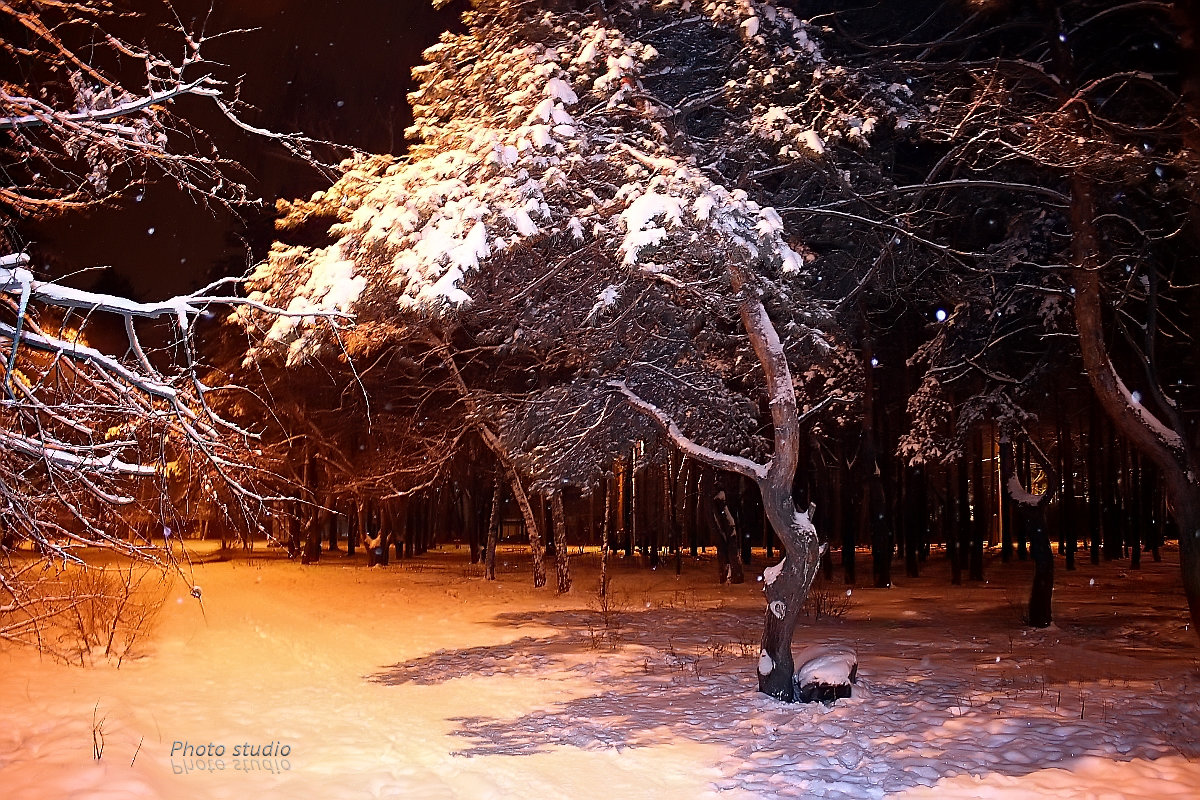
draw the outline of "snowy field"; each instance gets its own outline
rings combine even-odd
[[[1058,574],[1057,627],[1033,633],[1018,624],[1031,565],[989,565],[989,583],[950,587],[940,553],[917,581],[898,577],[891,590],[825,586],[825,600],[850,602],[842,616],[802,620],[795,648],[825,643],[855,648],[861,661],[855,697],[833,705],[782,705],[754,693],[762,585],[715,586],[715,564],[687,560],[683,577],[613,564],[615,600],[604,610],[595,595],[596,554],[575,559],[576,589],[568,597],[532,588],[516,552],[502,553],[499,583],[486,583],[459,548],[376,569],[328,555],[319,566],[302,567],[260,547],[253,556],[193,566],[203,605],[180,583],[137,652],[121,666],[67,667],[26,650],[0,650],[0,797],[23,798],[647,798],[1193,798],[1200,795],[1200,649],[1186,622],[1175,553],[1136,572],[1117,562]],[[92,757],[100,733],[103,757]]]

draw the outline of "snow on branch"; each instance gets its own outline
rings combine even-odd
[[[32,98],[10,95],[0,89],[0,100],[15,107],[27,107],[38,109],[25,115],[13,116],[0,116],[0,130],[11,130],[57,124],[67,126],[104,121],[134,114],[159,103],[168,102],[184,95],[211,97],[221,97],[221,91],[211,85],[213,81],[210,76],[204,76],[195,80],[138,97],[133,97],[109,107],[75,112],[65,112],[54,109]]]
[[[114,454],[104,455],[97,455],[93,452],[78,452],[61,445],[52,446],[43,439],[36,439],[0,429],[0,448],[15,450],[39,460],[43,459],[56,466],[63,467],[73,471],[83,471],[105,473],[117,473],[139,476],[152,476],[160,471],[156,465],[135,464],[124,461]]]
[[[608,381],[609,386],[621,393],[634,408],[657,423],[677,447],[690,457],[717,468],[738,473],[757,481],[766,480],[770,465],[762,465],[748,459],[716,451],[699,444],[684,434],[675,422],[666,412],[642,398],[630,389],[624,381]]]

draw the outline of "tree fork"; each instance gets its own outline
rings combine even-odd
[[[719,469],[732,471],[752,479],[759,488],[768,519],[779,536],[786,554],[782,561],[765,572],[768,605],[758,672],[759,691],[786,702],[795,701],[791,644],[801,607],[818,569],[822,549],[810,517],[811,509],[801,512],[796,510],[792,489],[799,456],[801,424],[794,387],[784,348],[760,298],[747,281],[735,262],[730,267],[731,286],[739,295],[739,315],[753,350],[764,372],[774,432],[774,454],[767,465],[712,450],[688,438],[666,413],[641,398],[622,382],[609,383],[623,394],[633,407],[656,422],[685,454]],[[805,414],[807,418],[838,399],[830,395]]]

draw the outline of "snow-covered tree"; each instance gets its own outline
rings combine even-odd
[[[5,38],[0,44],[0,152],[4,160],[0,262],[0,526],[3,537],[0,637],[37,640],[42,613],[28,614],[28,576],[37,574],[37,564],[11,559],[10,548],[25,541],[41,556],[68,560],[79,545],[97,545],[142,558],[171,558],[164,545],[180,504],[217,505],[244,523],[264,499],[253,478],[268,466],[256,455],[253,434],[218,413],[225,376],[202,365],[195,348],[194,329],[213,304],[246,302],[217,284],[191,295],[146,304],[39,280],[30,257],[18,247],[24,221],[92,206],[155,180],[168,180],[203,202],[233,206],[253,201],[235,164],[225,160],[175,109],[191,101],[213,104],[224,120],[299,149],[305,144],[242,124],[235,99],[202,54],[205,36],[187,29],[166,3],[160,8],[179,49],[174,58],[121,36],[130,16],[108,0],[16,0],[0,5]]]
[[[874,129],[896,124],[897,92],[828,64],[812,27],[772,3],[685,3],[479,3],[465,16],[466,30],[428,49],[414,101],[413,145],[406,159],[375,157],[348,164],[339,183],[307,200],[282,204],[284,231],[332,218],[326,245],[279,244],[251,279],[252,299],[302,316],[264,318],[249,307],[236,311],[236,320],[263,338],[247,358],[295,365],[338,357],[341,348],[360,364],[401,346],[441,354],[444,373],[431,369],[417,380],[438,381],[451,374],[473,425],[501,460],[548,494],[567,484],[591,489],[631,441],[671,445],[698,461],[742,475],[759,485],[770,524],[785,545],[787,558],[766,572],[767,614],[758,682],[763,692],[789,701],[793,697],[791,637],[822,548],[807,509],[796,509],[792,494],[801,441],[818,415],[843,416],[859,387],[859,375],[830,315],[804,291],[814,255],[766,200],[805,183],[845,181],[837,159],[867,149]],[[355,314],[359,325],[335,342],[301,315],[329,309]]]

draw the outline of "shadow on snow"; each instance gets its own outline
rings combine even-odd
[[[642,747],[687,740],[723,748],[718,788],[744,788],[759,796],[851,798],[880,796],[964,773],[1018,776],[1049,767],[1068,768],[1080,755],[1122,760],[1177,754],[1198,757],[1190,743],[1200,741],[1200,723],[1184,715],[1163,713],[1162,707],[1194,707],[1200,696],[1188,676],[1175,675],[1156,682],[1113,678],[1087,682],[1055,682],[1033,658],[1023,659],[1009,634],[973,637],[968,619],[959,631],[911,620],[855,620],[853,625],[800,626],[796,643],[854,643],[860,656],[860,685],[855,697],[832,706],[780,704],[755,692],[759,610],[728,608],[641,609],[605,615],[597,611],[500,614],[495,621],[499,626],[554,628],[551,636],[525,636],[505,644],[441,651],[385,668],[367,679],[384,684],[433,684],[492,675],[544,675],[547,691],[532,700],[544,706],[514,719],[480,715],[452,718],[466,743],[456,756],[527,755],[565,746],[588,750]],[[595,685],[593,694],[554,701],[555,681]]]

